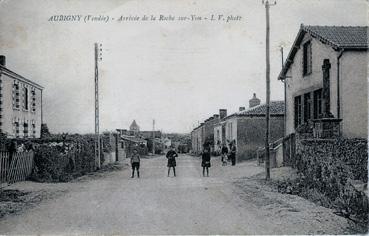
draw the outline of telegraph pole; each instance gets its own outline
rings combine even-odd
[[[270,180],[270,150],[269,144],[270,122],[270,29],[269,14],[269,10],[270,6],[276,5],[276,4],[275,0],[272,4],[267,0],[262,0],[262,4],[265,5],[266,13],[266,124],[265,145],[265,160],[266,176],[266,180]]]
[[[99,99],[98,80],[99,76],[98,69],[98,62],[103,59],[102,58],[102,44],[95,43],[95,158],[96,168],[100,170],[101,164],[101,152],[100,142],[99,127]]]
[[[153,150],[152,151],[154,156],[155,154],[155,119],[153,119],[153,142],[152,146]]]
[[[285,137],[287,133],[286,130],[286,120],[287,122],[286,115],[286,107],[287,109],[286,100],[286,79],[284,79],[282,80],[284,87],[284,135]],[[284,54],[283,50],[284,50],[282,46],[281,49],[281,60],[282,64],[281,67],[283,71],[284,59]]]

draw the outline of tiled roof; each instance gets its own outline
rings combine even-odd
[[[368,26],[302,26],[303,30],[311,34],[312,36],[317,37],[321,40],[326,42],[336,47],[341,48],[368,48],[369,44],[368,43]]]
[[[256,106],[243,111],[234,113],[224,119],[226,119],[235,116],[265,116],[266,112],[266,104],[263,104]],[[270,104],[270,115],[284,115],[284,101],[271,101]]]
[[[279,81],[285,79],[286,74],[290,66],[293,62],[295,56],[306,33],[310,34],[313,37],[326,44],[331,46],[334,50],[368,50],[369,48],[368,32],[369,28],[368,26],[309,26],[301,25],[300,29],[288,55],[281,72],[278,77]]]
[[[143,139],[135,136],[121,135],[121,139],[132,142],[137,143],[144,143],[147,141]]]

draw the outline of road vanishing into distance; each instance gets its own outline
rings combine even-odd
[[[306,200],[296,196],[283,194],[267,189],[249,177],[254,176],[263,172],[263,168],[256,165],[256,161],[244,162],[235,166],[221,166],[219,158],[213,158],[210,170],[210,177],[203,177],[200,162],[200,158],[182,154],[177,159],[177,177],[167,177],[166,157],[162,156],[141,160],[141,178],[130,178],[131,172],[130,167],[126,165],[128,159],[124,161],[122,170],[107,172],[96,178],[84,177],[70,183],[56,184],[46,184],[51,191],[61,188],[64,192],[60,196],[43,201],[39,204],[20,213],[6,216],[0,220],[0,234],[122,234],[295,234],[346,233],[347,221],[343,218],[335,215],[328,209],[316,205]],[[44,185],[41,183],[23,182],[18,185],[31,190]]]

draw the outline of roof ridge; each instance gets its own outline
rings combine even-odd
[[[303,30],[304,30],[309,33],[315,37],[321,38],[320,39],[325,41],[329,43],[330,44],[335,47],[339,47],[339,45],[338,45],[331,40],[329,39],[326,38],[328,37],[323,37],[322,35],[317,32],[316,32],[309,28],[305,26]],[[311,26],[309,27],[313,27],[315,26]],[[318,26],[316,27],[320,27],[322,26]]]
[[[13,77],[11,76],[18,77],[15,79],[24,80],[22,81],[30,84],[31,84],[31,85],[39,88],[40,89],[44,89],[44,87],[30,79],[28,79],[21,75],[17,73],[5,66],[1,65],[0,66],[0,70],[2,70],[10,74],[7,76],[9,76]]]
[[[344,25],[302,25],[302,27],[344,27],[348,28],[363,27],[361,28],[369,27],[369,25],[364,25],[366,26],[362,25],[363,26],[359,25],[355,26],[351,25],[346,26]]]
[[[243,111],[236,112],[235,114],[243,114],[251,111],[256,109],[260,107],[266,106],[266,103],[262,103],[262,104],[257,105],[253,107],[249,107],[249,108]],[[275,101],[270,101],[270,103],[284,103],[284,101],[282,100],[273,100]]]

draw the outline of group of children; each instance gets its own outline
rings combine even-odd
[[[223,165],[227,165],[228,158],[229,159],[231,159],[232,165],[235,165],[235,156],[236,152],[235,145],[234,146],[232,142],[230,145],[230,152],[228,152],[228,148],[224,144],[221,150],[221,158]],[[211,166],[210,159],[211,161],[211,155],[210,146],[204,146],[204,150],[202,154],[202,160],[201,165],[203,169],[203,175],[205,178],[205,170],[206,172],[206,176],[209,177],[209,169]],[[178,155],[174,149],[174,147],[170,147],[172,148],[166,153],[168,172],[168,176],[169,178],[171,168],[173,169],[173,173],[174,177],[176,177],[176,173],[175,169],[176,165],[176,157],[178,157]],[[134,149],[130,160],[132,169],[132,174],[131,178],[134,178],[135,169],[136,170],[138,179],[140,176],[139,172],[140,164],[140,156],[138,153],[137,149]]]
[[[228,161],[231,161],[232,165],[235,165],[236,150],[236,146],[234,141],[232,142],[231,142],[229,146],[230,146],[230,150],[228,150],[228,148],[224,143],[221,149],[221,155],[222,165],[225,166],[228,164]]]
[[[171,149],[167,152],[166,156],[168,160],[167,164],[168,170],[168,176],[169,178],[171,167],[173,170],[174,177],[176,177],[175,166],[176,168],[176,159],[174,158],[178,157],[178,155],[175,151],[173,147],[171,147]],[[137,173],[137,177],[140,178],[140,174],[139,170],[140,166],[140,156],[137,150],[138,149],[134,149],[130,160],[132,169],[132,173],[131,178],[134,178],[135,169]]]

